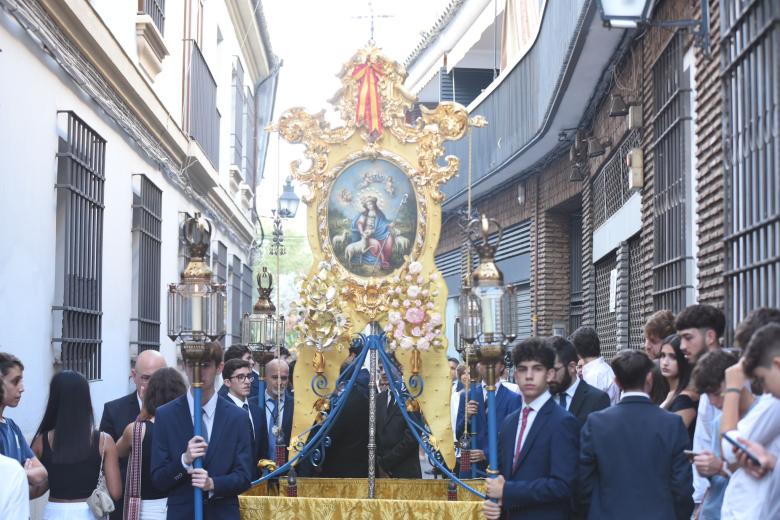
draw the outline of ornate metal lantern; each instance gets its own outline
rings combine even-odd
[[[242,343],[248,346],[258,367],[259,374],[263,378],[265,364],[271,360],[277,347],[284,346],[284,337],[285,325],[284,316],[276,316],[276,308],[270,298],[273,291],[273,276],[264,266],[257,276],[258,298],[253,307],[253,313],[245,313],[242,319],[241,330]]]
[[[210,244],[211,230],[211,223],[196,212],[193,217],[188,218],[182,225],[181,232],[189,252],[190,260],[183,272],[179,284],[169,284],[168,301],[168,335],[172,340],[181,342],[183,357],[188,361],[188,351],[193,349],[192,345],[202,344],[222,338],[226,332],[226,297],[225,284],[212,283],[212,272],[204,260]]]
[[[292,185],[292,178],[288,177],[283,188],[283,192],[278,199],[278,213],[281,218],[294,218],[296,214],[300,202],[300,198],[296,194]]]

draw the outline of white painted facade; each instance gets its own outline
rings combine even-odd
[[[53,3],[60,6],[51,18],[66,10],[76,18],[59,24],[66,35],[80,23],[88,30],[77,35],[76,48],[96,44],[117,67],[110,71],[100,64],[101,57],[85,53],[111,84],[122,85],[113,93],[126,102],[175,167],[168,170],[139,145],[113,115],[76,83],[54,54],[45,52],[28,25],[22,26],[16,7],[38,3],[31,0],[0,0],[0,71],[0,152],[3,158],[0,204],[0,236],[7,249],[0,259],[0,350],[17,355],[25,365],[25,391],[19,408],[5,410],[29,438],[41,419],[48,394],[48,383],[55,371],[52,339],[58,327],[53,318],[52,306],[59,305],[55,278],[58,111],[72,111],[106,140],[102,259],[102,354],[100,379],[90,383],[97,423],[104,403],[128,393],[130,387],[132,304],[134,288],[132,226],[133,174],[143,174],[162,191],[161,304],[160,319],[161,351],[171,365],[177,363],[176,347],[166,335],[167,283],[179,281],[179,228],[181,212],[202,212],[213,221],[213,253],[219,240],[227,246],[228,263],[234,254],[249,266],[254,230],[253,201],[230,187],[231,132],[233,127],[232,64],[237,55],[246,70],[244,85],[253,90],[273,73],[271,50],[262,45],[264,26],[256,20],[238,29],[229,10],[254,14],[255,1],[205,1],[204,28],[204,54],[218,86],[217,108],[221,112],[219,169],[201,160],[204,155],[182,130],[182,83],[183,25],[185,0],[167,0],[164,42],[169,53],[154,81],[139,64],[136,43],[136,0],[72,0],[65,2],[40,1],[48,9]],[[205,190],[194,186],[197,176],[214,179],[213,186]],[[173,180],[177,175],[189,181],[179,185]]]

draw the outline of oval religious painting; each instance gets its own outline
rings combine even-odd
[[[349,165],[339,175],[332,186],[328,202],[328,227],[330,244],[336,258],[350,273],[364,277],[384,277],[403,265],[405,256],[411,253],[417,229],[417,204],[415,192],[409,179],[397,165],[385,159],[363,159]]]

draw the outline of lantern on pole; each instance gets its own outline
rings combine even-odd
[[[193,391],[194,410],[193,431],[195,436],[202,436],[202,409],[201,398],[202,392],[201,367],[208,354],[208,344],[224,337],[226,330],[225,322],[226,314],[226,297],[225,284],[213,283],[211,270],[205,261],[205,256],[209,249],[211,234],[211,223],[197,212],[191,217],[187,218],[181,227],[181,236],[186,245],[190,259],[187,266],[181,274],[179,283],[170,284],[168,294],[168,337],[180,345],[183,361],[194,369],[191,384]],[[202,489],[194,488],[194,519],[199,520],[203,519],[203,508]],[[199,458],[192,462],[195,468],[202,468],[202,460]]]

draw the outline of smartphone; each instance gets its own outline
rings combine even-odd
[[[684,450],[684,452],[683,453],[692,461],[695,456],[699,455],[699,453],[691,450]]]
[[[749,450],[746,446],[732,438],[727,433],[723,433],[722,437],[728,442],[744,453],[749,460],[756,466],[760,468],[762,465],[758,458],[753,454]]]

